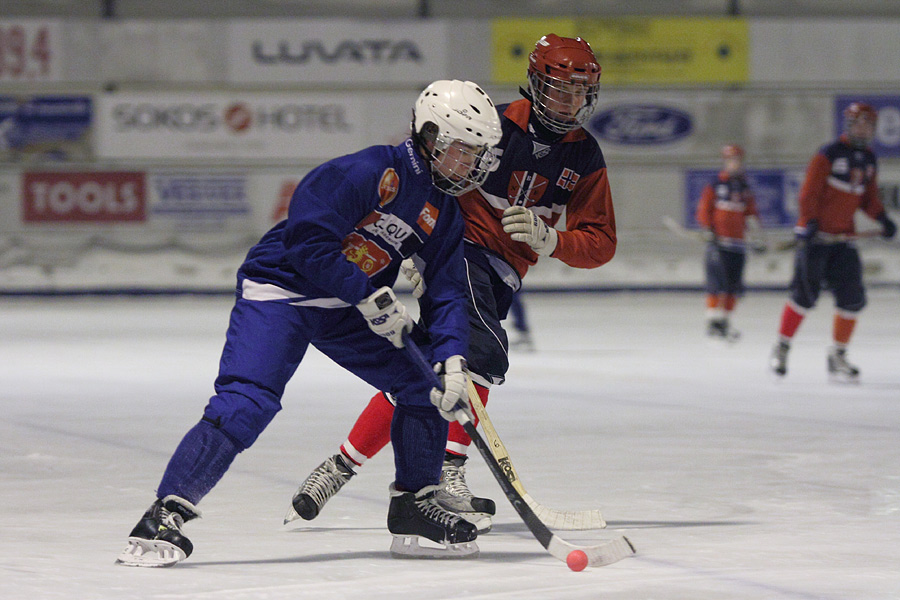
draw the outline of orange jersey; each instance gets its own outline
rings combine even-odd
[[[500,164],[481,187],[460,197],[459,202],[465,222],[465,238],[492,251],[514,267],[520,277],[524,277],[529,267],[537,262],[538,256],[526,243],[513,241],[503,229],[500,221],[504,210],[512,205],[520,205],[530,209],[552,228],[566,210],[565,231],[558,232],[558,244],[552,256],[573,267],[592,268],[605,264],[614,256],[617,242],[614,213],[605,162],[597,142],[582,129],[574,130],[552,145],[544,143],[528,130],[529,100],[519,100],[508,105],[497,107],[501,115],[503,135],[496,151],[500,156]]]
[[[857,149],[850,146],[845,137],[841,136],[838,140],[821,148],[809,164],[799,198],[799,216],[797,227],[804,228],[809,220],[817,219],[820,231],[831,234],[855,234],[854,214],[858,208],[874,219],[885,210],[878,196],[876,157],[870,149]]]
[[[755,199],[745,177],[741,175],[730,175],[722,170],[714,184],[709,184],[704,187],[696,212],[696,219],[700,225],[713,231],[720,240],[726,243],[730,241],[740,243],[744,238],[747,216],[758,216]]]

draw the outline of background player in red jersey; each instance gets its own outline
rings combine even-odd
[[[508,337],[501,324],[528,268],[542,256],[550,256],[576,268],[597,268],[612,259],[616,249],[615,220],[605,161],[596,140],[581,127],[596,106],[601,69],[588,43],[580,38],[565,38],[552,34],[540,38],[529,57],[528,88],[521,90],[525,98],[498,107],[504,135],[495,150],[501,162],[479,188],[459,198],[465,223],[464,248],[468,276],[469,343],[466,357],[469,372],[483,403],[487,402],[490,386],[503,384],[508,366]],[[376,454],[388,441],[394,401],[381,392],[371,399],[337,454],[325,460],[298,488],[285,521],[315,518],[326,502],[354,475],[354,469]],[[473,496],[466,483],[464,462],[470,439],[459,424],[451,421],[442,477],[444,488],[436,496],[440,504],[476,524],[480,532],[489,529],[495,509],[493,501]],[[565,209],[565,232],[553,228]],[[427,289],[428,279],[411,273],[421,289]]]
[[[706,305],[708,317],[707,334],[712,338],[736,341],[741,334],[730,325],[730,318],[739,297],[744,293],[743,276],[746,249],[745,232],[748,226],[758,234],[760,227],[755,200],[744,171],[744,150],[740,145],[730,144],[722,148],[723,169],[714,181],[704,186],[696,213],[696,218],[699,224],[706,229],[709,241],[705,254],[706,292]],[[764,244],[754,241],[752,247],[756,250],[765,250]]]
[[[799,199],[799,217],[795,231],[800,242],[796,251],[794,276],[790,287],[791,295],[782,312],[778,341],[770,357],[770,367],[775,374],[783,377],[787,371],[787,359],[791,341],[808,310],[814,306],[824,284],[831,290],[835,300],[836,310],[833,323],[833,344],[827,355],[827,370],[833,379],[856,382],[860,370],[847,361],[846,352],[858,315],[866,303],[860,258],[855,243],[854,213],[859,209],[882,225],[884,237],[889,239],[896,234],[896,225],[886,214],[878,196],[876,156],[870,147],[876,130],[877,112],[868,104],[857,102],[848,106],[844,113],[844,131],[837,140],[822,147],[809,164]]]

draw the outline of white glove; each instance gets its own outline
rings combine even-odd
[[[400,271],[403,275],[413,286],[412,294],[414,298],[419,298],[423,295],[425,288],[422,278],[411,258],[408,258],[401,262]]]
[[[444,389],[432,388],[430,395],[430,400],[438,409],[442,417],[451,422],[457,421],[454,412],[458,408],[463,408],[471,418],[471,414],[468,406],[467,395],[467,374],[465,370],[466,362],[462,356],[455,355],[448,358],[442,363],[435,364],[434,369],[440,380]]]
[[[550,227],[531,210],[521,206],[511,206],[504,211],[501,221],[505,232],[509,234],[514,241],[525,242],[539,255],[548,256],[555,250],[558,242],[558,233],[554,228]]]
[[[404,305],[398,300],[390,287],[384,286],[356,305],[356,306],[366,320],[371,330],[377,334],[391,341],[396,348],[403,348],[402,334],[404,330],[408,332],[412,330],[414,323],[412,318],[408,313]]]

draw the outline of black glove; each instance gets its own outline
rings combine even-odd
[[[889,239],[893,238],[897,231],[897,225],[883,212],[876,218],[881,224],[883,228],[882,235],[885,239]]]
[[[819,228],[817,220],[811,218],[807,223],[804,229],[796,234],[796,236],[800,241],[807,242],[811,241],[815,236]]]

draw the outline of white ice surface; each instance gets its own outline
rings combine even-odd
[[[703,336],[702,297],[698,294],[532,294],[527,300],[538,352],[513,354],[508,384],[495,389],[488,409],[526,487],[537,501],[556,508],[602,508],[608,531],[560,533],[567,541],[589,544],[625,531],[639,555],[610,566],[574,573],[547,554],[525,529],[477,455],[470,461],[469,482],[476,492],[497,499],[495,531],[480,538],[481,558],[455,562],[391,560],[385,519],[392,468],[390,448],[370,461],[315,521],[283,528],[282,518],[298,482],[341,443],[372,390],[312,350],[287,390],[283,410],[253,448],[239,456],[220,484],[199,504],[205,515],[185,528],[196,547],[193,557],[169,570],[126,568],[112,564],[130,530],[149,503],[167,461],[184,432],[196,422],[211,391],[231,303],[230,298],[1,300],[0,307],[0,598],[5,600],[82,599],[481,599],[728,600],[732,599],[885,600],[900,596],[900,297],[896,290],[876,290],[857,327],[849,357],[863,369],[860,386],[828,384],[824,369],[833,311],[826,295],[798,332],[785,381],[773,382],[764,369],[785,296],[780,293],[751,293],[739,307],[735,321],[744,338],[732,347],[710,344]]]

